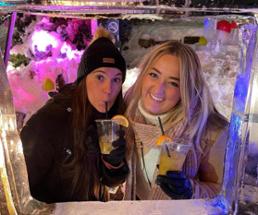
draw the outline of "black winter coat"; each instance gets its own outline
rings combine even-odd
[[[22,141],[24,154],[27,167],[30,188],[32,196],[37,199],[48,203],[72,201],[79,201],[98,200],[94,198],[88,200],[80,194],[71,196],[72,182],[72,178],[67,176],[66,168],[64,168],[64,164],[73,157],[73,133],[71,119],[72,121],[72,110],[71,106],[72,100],[72,88],[62,93],[55,96],[47,102],[48,103],[36,112],[29,120],[22,130],[20,135]],[[93,156],[97,164],[94,163],[90,165],[97,165],[100,170],[100,179],[101,183],[110,186],[116,186],[124,182],[129,172],[127,164],[116,170],[108,170],[103,164],[100,157],[98,142],[92,136],[96,136],[95,129],[88,131],[84,134],[87,136],[86,141],[90,141],[95,140],[90,145],[90,156]],[[95,126],[94,121],[92,126]],[[81,189],[84,189],[83,184]]]

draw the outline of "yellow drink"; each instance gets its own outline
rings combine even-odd
[[[183,164],[185,160],[186,155],[182,153],[178,152],[173,152],[171,153],[170,154],[171,157],[170,157],[165,153],[161,154],[160,157],[159,171],[159,175],[166,175],[167,171],[181,171],[182,169]]]
[[[99,138],[100,149],[102,154],[110,154],[110,152],[111,152],[113,148],[112,146],[112,142],[108,141],[108,140],[107,136],[103,136]]]
[[[177,142],[171,142],[169,143],[164,143],[161,147],[160,157],[159,168],[159,175],[166,175],[167,173],[167,171],[182,171],[182,168],[185,161],[186,156],[191,146],[191,144],[184,144]]]
[[[114,121],[109,119],[105,119],[101,120],[101,119],[99,120],[95,120],[97,127],[98,135],[99,139],[99,143],[100,149],[102,154],[110,154],[111,152],[114,148],[111,144],[119,138],[118,133],[120,127],[121,126]]]

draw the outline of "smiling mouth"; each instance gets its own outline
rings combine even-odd
[[[150,96],[154,101],[159,102],[161,102],[165,99],[163,98],[154,96],[153,94],[150,94]]]

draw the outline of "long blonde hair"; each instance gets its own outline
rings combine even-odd
[[[192,140],[200,151],[203,151],[200,147],[200,140],[206,126],[208,117],[212,113],[216,112],[214,105],[207,86],[202,76],[200,61],[197,55],[192,48],[177,41],[168,41],[153,48],[143,59],[140,64],[140,73],[135,83],[128,91],[126,98],[128,104],[126,114],[130,121],[134,121],[135,114],[138,106],[138,102],[141,98],[142,85],[143,79],[156,61],[162,56],[167,54],[177,56],[180,62],[180,82],[181,104],[186,127],[184,130]]]

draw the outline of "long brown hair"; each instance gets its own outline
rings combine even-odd
[[[73,159],[65,166],[69,168],[68,169],[72,178],[72,186],[71,195],[76,199],[81,196],[87,200],[99,200],[103,197],[100,196],[100,171],[99,156],[93,155],[95,154],[88,153],[88,149],[85,143],[86,141],[86,137],[85,133],[90,125],[91,126],[96,118],[96,111],[88,99],[86,85],[85,77],[78,85],[74,91],[73,95],[72,108],[73,142],[72,140],[73,154]],[[125,106],[121,90],[112,108],[112,113],[119,114],[123,114],[125,110]],[[106,200],[104,195],[105,198],[101,200]]]
[[[85,74],[76,83],[76,87],[73,92],[72,105],[72,120],[71,118],[73,137],[72,143],[73,151],[73,156],[66,166],[68,169],[68,174],[72,179],[72,187],[71,194],[74,199],[82,198],[88,200],[105,200],[107,199],[102,199],[100,189],[101,189],[100,178],[100,156],[97,154],[98,152],[91,153],[90,147],[87,143],[87,136],[84,134],[91,135],[93,140],[92,133],[87,132],[90,126],[95,125],[94,120],[98,118],[100,113],[93,107],[88,98],[86,83],[87,73],[85,75],[86,65],[82,58],[78,68],[78,74]],[[123,114],[125,110],[125,106],[122,93],[122,87],[121,90],[117,97],[115,102],[109,111],[111,117],[115,114]],[[113,37],[112,34],[105,29],[99,26],[92,40],[92,42],[101,37],[105,37],[112,41]]]

